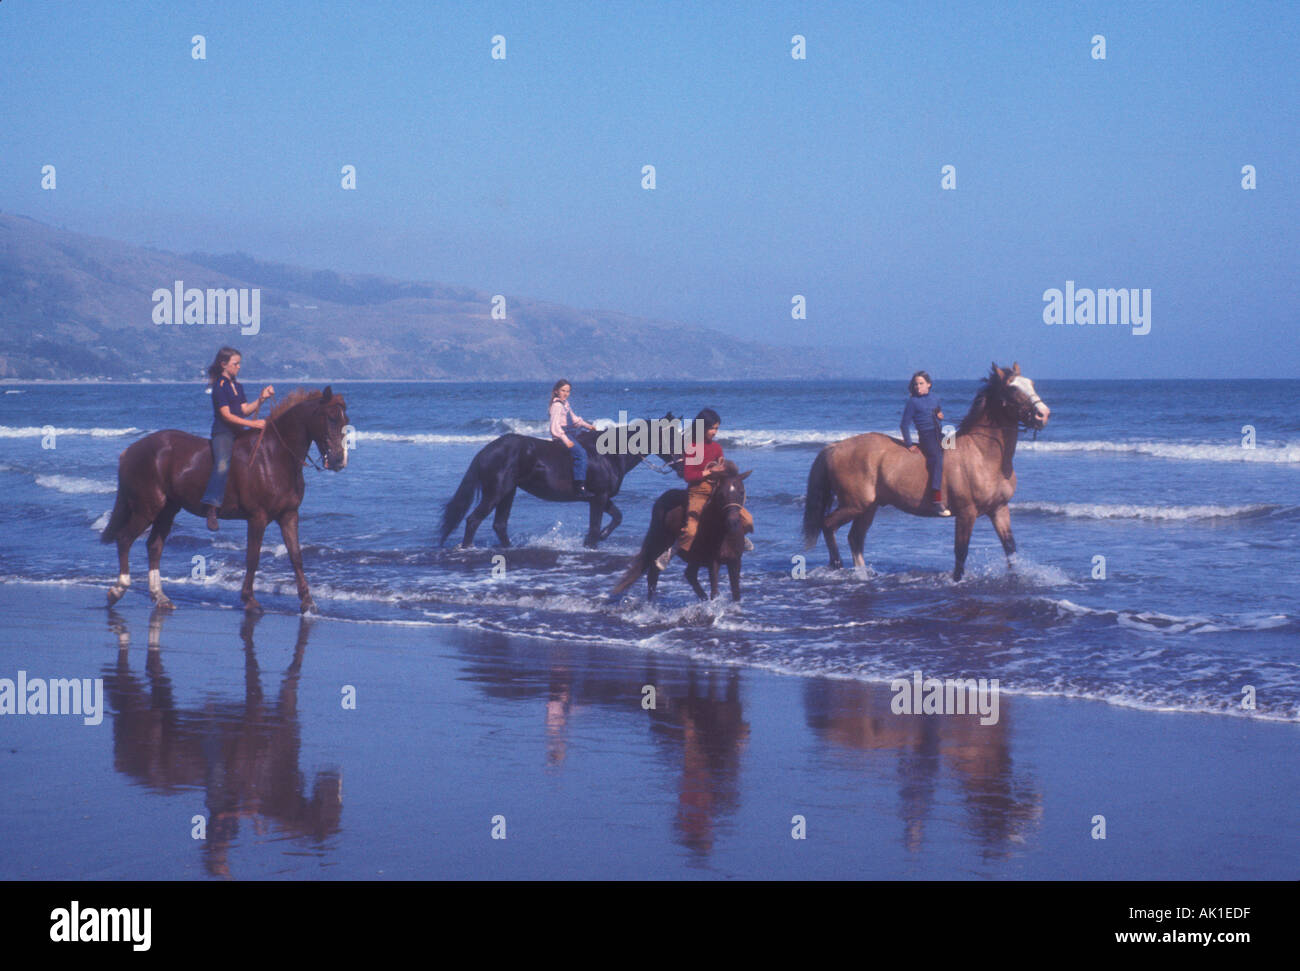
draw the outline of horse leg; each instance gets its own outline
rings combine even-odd
[[[730,588],[733,601],[738,603],[741,599],[740,576],[740,558],[727,561],[726,565],[728,573]]]
[[[498,494],[489,494],[486,490],[479,504],[466,519],[465,537],[461,545],[465,548],[472,547],[475,533],[480,524],[500,501]]]
[[[160,566],[162,550],[180,506],[175,504],[168,504],[155,520],[147,542],[148,558],[148,579],[149,589],[156,607],[165,610],[174,609],[174,605],[165,594],[162,588],[160,574]]]
[[[698,575],[701,563],[692,563],[685,569],[685,574],[686,578],[696,593],[699,600],[703,601],[707,599],[705,592],[698,579]]]
[[[621,523],[623,518],[621,512],[613,502],[610,500],[605,503],[605,511],[609,513],[611,517],[611,521],[600,533],[598,538],[602,541],[606,539]]]
[[[975,514],[972,507],[967,506],[959,509],[956,513],[955,536],[954,546],[955,556],[955,565],[953,575],[953,581],[960,581],[964,573],[964,566],[967,555],[969,543],[975,519]]]
[[[844,523],[854,518],[856,514],[841,507],[826,517],[823,526],[823,534],[830,556],[830,566],[837,569],[843,566],[834,532]]]
[[[249,518],[247,535],[246,573],[241,592],[241,597],[245,610],[251,612],[261,612],[261,608],[253,594],[253,582],[259,564],[262,542],[267,523],[263,515],[257,514]]]
[[[512,487],[501,499],[496,508],[492,527],[502,547],[510,547],[510,543],[507,530],[508,520],[517,489]]]
[[[119,562],[119,574],[116,582],[108,592],[108,607],[114,605],[125,593],[130,586],[129,551],[131,546],[152,520],[153,516],[137,512],[131,516],[118,534],[117,543]]]
[[[848,537],[854,568],[865,569],[864,549],[866,534],[872,524],[877,507],[873,504],[861,515],[854,519]]]
[[[300,612],[304,614],[318,612],[310,593],[303,566],[298,534],[299,512],[295,509],[286,512],[277,520],[295,575],[300,603]]]
[[[710,600],[716,599],[718,594],[719,562],[716,560],[710,560],[708,564],[708,569],[710,584]]]
[[[589,528],[583,544],[589,548],[595,548],[602,537],[599,532],[604,512],[604,508],[609,499],[598,497],[589,502]]]
[[[1015,561],[1016,545],[1011,529],[1009,507],[1005,502],[988,514],[1006,555],[1009,572],[1015,572]]]

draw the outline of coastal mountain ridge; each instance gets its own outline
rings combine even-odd
[[[848,362],[872,361],[872,371],[882,370],[880,357],[860,348],[853,351],[773,346],[698,327],[505,295],[506,319],[493,319],[493,294],[475,288],[301,268],[237,254],[172,253],[55,228],[23,216],[0,212],[0,380],[186,380],[196,378],[221,344],[232,344],[257,360],[257,372],[268,377],[394,380],[553,380],[557,374],[586,379],[809,379],[864,376]],[[179,280],[186,290],[260,290],[255,334],[228,323],[155,323],[155,291],[172,291]],[[179,322],[184,307],[172,307]]]

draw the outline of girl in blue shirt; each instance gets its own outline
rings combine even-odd
[[[929,393],[932,385],[930,377],[926,371],[917,371],[912,377],[910,384],[911,395],[906,404],[901,421],[903,444],[914,452],[924,452],[928,474],[929,499],[924,510],[934,516],[951,516],[951,513],[943,503],[941,491],[943,460],[943,451],[940,441],[940,423],[944,418],[940,401]],[[914,425],[917,431],[918,444],[912,444],[909,425]]]
[[[264,387],[255,403],[247,403],[241,383],[237,379],[242,361],[240,353],[232,347],[222,347],[207,370],[208,377],[212,387],[212,406],[214,415],[211,433],[211,445],[213,465],[207,488],[201,501],[207,508],[207,527],[214,531],[218,529],[218,512],[222,504],[236,432],[239,427],[261,429],[265,428],[265,419],[249,420],[246,416],[256,413],[263,401],[275,394],[272,386]]]

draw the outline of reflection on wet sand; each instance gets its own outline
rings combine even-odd
[[[252,636],[259,617],[245,618],[240,629],[245,659],[245,688],[242,700],[210,699],[194,710],[178,708],[171,679],[163,670],[162,631],[167,612],[155,611],[150,617],[144,679],[131,672],[129,661],[130,634],[124,618],[110,610],[109,627],[116,634],[119,647],[116,664],[104,666],[103,678],[112,714],[114,767],[144,786],[165,793],[200,787],[206,792],[206,839],[199,841],[206,871],[212,876],[231,877],[228,856],[242,817],[249,817],[255,833],[265,835],[268,822],[291,837],[309,840],[315,848],[341,829],[342,783],[339,771],[317,772],[309,796],[299,765],[301,742],[297,710],[298,680],[310,630],[310,620],[301,619],[292,661],[282,676],[279,694],[269,703],[264,694]]]
[[[740,696],[741,673],[735,669],[718,670],[689,661],[684,671],[678,665],[661,670],[651,658],[639,673],[632,674],[625,665],[613,670],[593,660],[587,649],[556,646],[532,664],[517,642],[500,635],[482,634],[465,638],[467,678],[489,697],[542,704],[548,766],[560,768],[566,755],[572,717],[585,705],[598,705],[650,724],[653,741],[676,778],[678,801],[673,828],[679,842],[696,854],[707,854],[712,847],[719,816],[733,813],[740,803],[739,772],[741,756],[749,735],[749,724],[743,718]],[[646,710],[642,704],[646,684],[655,687],[655,708]]]
[[[741,759],[751,728],[744,719],[740,697],[740,672],[734,668],[719,672],[691,664],[685,678],[657,676],[652,667],[646,676],[659,685],[656,709],[650,712],[654,737],[670,759],[680,762],[678,807],[674,823],[679,840],[694,853],[707,854],[712,848],[719,815],[734,813],[740,803],[739,774]]]
[[[967,808],[966,825],[986,858],[1006,857],[1014,844],[1023,844],[1042,819],[1042,795],[1031,778],[1016,776],[1010,748],[1010,698],[1000,697],[1000,718],[996,724],[981,725],[979,715],[896,715],[891,709],[892,693],[884,687],[849,682],[816,679],[805,686],[806,723],[820,738],[842,747],[867,752],[898,752],[897,772],[904,845],[909,851],[920,851],[925,841],[925,823],[934,816],[941,769],[945,763],[956,776]]]

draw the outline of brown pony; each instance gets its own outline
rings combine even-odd
[[[689,552],[681,555],[686,565],[685,575],[700,600],[707,599],[697,576],[702,566],[708,566],[711,600],[718,596],[719,567],[724,563],[727,567],[732,599],[737,602],[741,600],[740,571],[746,528],[740,513],[746,499],[744,482],[752,470],[741,473],[733,462],[725,460],[723,474],[701,513],[697,534]],[[612,592],[613,598],[622,595],[644,572],[647,577],[647,600],[654,601],[660,571],[655,561],[676,539],[683,524],[687,491],[674,488],[663,493],[654,503],[650,525],[641,548]]]
[[[344,400],[327,386],[323,391],[296,391],[275,409],[262,433],[244,432],[236,438],[220,518],[248,520],[246,572],[241,595],[246,611],[261,611],[253,595],[253,579],[258,566],[264,532],[271,519],[278,524],[295,573],[302,612],[316,611],[303,570],[298,537],[298,509],[306,492],[302,469],[314,441],[327,468],[340,471],[348,462],[343,430],[348,423]],[[160,564],[162,549],[177,513],[183,509],[203,519],[205,511],[201,501],[213,463],[208,439],[172,429],[155,432],[129,446],[120,456],[116,502],[100,541],[118,544],[119,577],[107,594],[110,607],[122,597],[130,585],[128,553],[132,544],[148,525],[154,526],[148,538],[149,590],[159,608],[174,606],[161,589]]]
[[[1011,566],[1016,547],[1011,530],[1008,503],[1015,491],[1016,477],[1012,464],[1020,425],[1035,430],[1045,427],[1051,411],[1037,394],[1031,380],[1021,375],[1018,362],[1009,371],[994,364],[956,433],[953,447],[945,450],[941,493],[956,520],[954,580],[961,580],[974,522],[979,515],[989,515]],[[904,448],[901,439],[869,432],[824,447],[810,470],[804,508],[803,534],[807,549],[814,547],[819,530],[825,538],[832,568],[843,566],[834,534],[843,523],[852,521],[848,539],[855,567],[863,567],[865,537],[879,506],[890,505],[914,515],[925,515],[927,474],[924,456]],[[839,500],[834,512],[830,511],[832,498]]]

